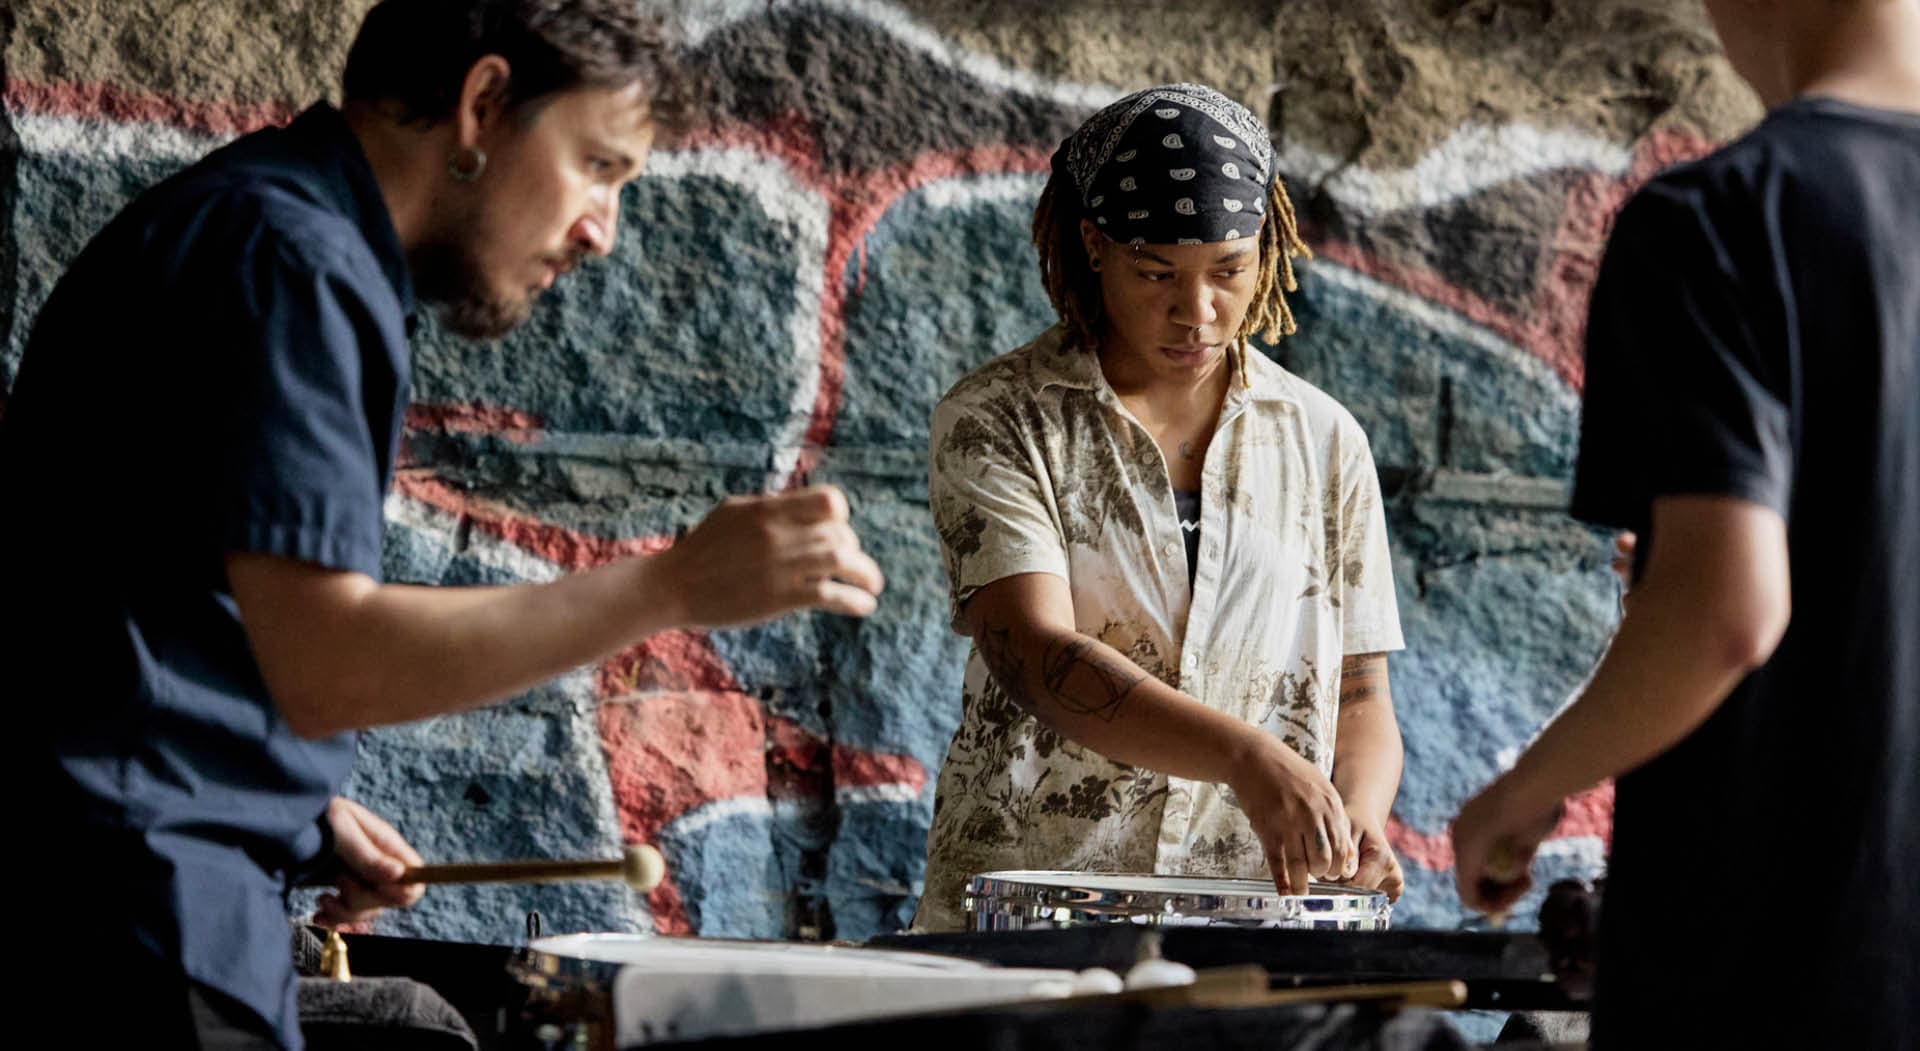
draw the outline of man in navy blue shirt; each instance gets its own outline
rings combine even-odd
[[[1614,840],[1601,924],[1593,1034],[1595,1048],[1754,1047],[1912,1048],[1920,1027],[1920,140],[1920,4],[1912,0],[1707,0],[1731,61],[1771,109],[1757,129],[1711,156],[1656,177],[1619,215],[1592,299],[1575,515],[1640,534],[1637,584],[1616,640],[1585,692],[1505,774],[1464,807],[1454,831],[1460,893],[1469,906],[1503,910],[1527,887],[1523,872],[1563,796],[1618,774]]]
[[[678,116],[675,75],[660,34],[628,0],[385,0],[368,15],[346,63],[343,107],[315,106],[289,125],[245,137],[144,193],[91,241],[40,311],[0,428],[0,536],[9,620],[0,642],[8,698],[32,713],[15,768],[29,780],[25,841],[51,853],[26,901],[31,1017],[79,1046],[191,1046],[237,1038],[240,1046],[299,1046],[284,894],[294,882],[334,870],[340,887],[321,901],[324,920],[348,921],[419,894],[396,880],[418,857],[385,822],[337,796],[355,755],[352,730],[462,710],[501,698],[665,629],[738,625],[806,607],[866,615],[882,577],[849,528],[844,497],[830,487],[728,501],[668,550],[538,586],[438,590],[381,583],[382,508],[408,399],[408,337],[418,297],[461,334],[497,337],[525,319],[540,289],[613,244],[621,187],[641,171],[656,129]]]

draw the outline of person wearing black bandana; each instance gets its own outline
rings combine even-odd
[[[972,638],[960,724],[940,774],[918,927],[960,926],[962,884],[975,872],[1027,868],[1271,877],[1282,892],[1307,893],[1309,878],[1336,878],[1399,894],[1403,876],[1384,834],[1403,759],[1387,684],[1385,652],[1402,647],[1377,481],[1364,433],[1339,404],[1248,346],[1255,333],[1272,342],[1295,329],[1284,294],[1295,287],[1292,258],[1306,256],[1264,127],[1244,107],[1201,85],[1170,84],[1135,93],[1100,111],[1060,146],[1033,222],[1043,280],[1061,323],[961,380],[934,410],[929,495],[950,579],[954,629]]]

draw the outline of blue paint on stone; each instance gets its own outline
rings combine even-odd
[[[1602,652],[1612,617],[1613,583],[1600,559],[1601,546],[1584,527],[1566,526],[1555,536],[1544,529],[1508,539],[1507,550],[1492,546],[1466,548],[1458,562],[1421,568],[1419,561],[1445,551],[1446,536],[1427,548],[1406,540],[1396,557],[1396,579],[1408,649],[1391,659],[1395,698],[1406,744],[1408,770],[1396,809],[1403,819],[1426,831],[1438,831],[1456,813],[1459,803],[1497,774],[1496,755],[1516,749],[1574,693]],[[1430,520],[1450,517],[1445,510],[1422,510]],[[1454,526],[1473,512],[1453,512]],[[1488,541],[1483,534],[1464,538],[1468,543]]]
[[[1034,202],[1027,200],[984,200],[958,207],[933,208],[923,192],[905,196],[883,216],[865,245],[864,282],[855,270],[861,263],[858,253],[849,264],[846,312],[848,369],[842,409],[833,433],[835,448],[884,448],[925,457],[928,421],[939,397],[971,369],[1034,338],[1055,320],[1038,278],[1037,258],[1027,236]]]
[[[456,553],[451,536],[408,526],[388,520],[383,538],[382,575],[387,582],[418,584],[436,583],[443,580]]]
[[[968,643],[949,629],[946,579],[930,517],[921,501],[886,498],[852,479],[839,479],[855,497],[853,524],[889,580],[875,615],[864,619],[833,617],[823,635],[825,654],[835,673],[831,683],[835,740],[863,750],[907,753],[931,769],[938,765],[959,719],[959,686]],[[833,478],[834,461],[828,461],[822,476]]]
[[[799,307],[815,311],[816,304],[798,302],[796,241],[785,224],[767,215],[747,191],[714,178],[646,179],[625,191],[621,235],[610,258],[588,263],[540,297],[532,321],[502,341],[476,344],[427,325],[416,339],[415,397],[425,401],[479,401],[533,412],[553,430],[703,440],[768,448],[787,423],[802,376],[785,321]]]
[[[829,672],[822,662],[817,628],[812,618],[795,616],[748,628],[712,632],[709,637],[716,653],[746,691],[761,699],[770,715],[789,720],[816,737],[826,739],[829,733],[825,679]]]
[[[683,897],[696,934],[707,937],[764,938],[782,936],[787,929],[788,883],[778,855],[770,849],[770,813],[761,807],[715,817],[702,814],[696,828],[668,826],[657,841]],[[724,801],[714,806],[729,807]]]
[[[603,763],[584,761],[598,758],[598,734],[591,705],[571,702],[558,686],[549,685],[507,705],[363,733],[356,768],[346,793],[392,821],[424,857],[432,861],[618,857],[622,846]],[[549,931],[650,929],[644,902],[619,882],[600,881],[558,884],[433,888],[416,908],[390,912],[381,918],[381,932],[499,942],[518,940],[526,911],[539,909]]]
[[[1578,419],[1578,399],[1554,374],[1513,347],[1497,353],[1483,341],[1464,339],[1439,329],[1387,301],[1315,274],[1315,263],[1304,269],[1299,292],[1291,296],[1300,330],[1274,350],[1277,359],[1336,398],[1354,414],[1368,434],[1376,462],[1384,466],[1445,466],[1467,471],[1508,473],[1516,476],[1564,479],[1570,476]],[[1439,464],[1437,416],[1442,377],[1453,380],[1454,427],[1448,464]]]
[[[854,495],[854,523],[889,580],[876,615],[864,620],[836,619],[835,632],[824,640],[835,675],[831,683],[835,740],[863,750],[908,754],[921,763],[929,780],[913,803],[861,803],[840,807],[840,831],[830,850],[826,891],[840,937],[857,938],[897,930],[909,923],[924,873],[925,837],[931,818],[932,782],[960,716],[960,684],[968,643],[949,629],[946,581],[922,486],[907,498],[893,497],[882,483],[839,478]],[[839,464],[831,459],[822,473],[832,476]]]
[[[860,940],[905,929],[911,922],[923,884],[926,831],[931,818],[933,789],[930,784],[919,799],[908,805],[893,803],[852,804],[840,807],[840,830],[830,855],[826,889],[838,938]]]
[[[550,432],[530,446],[491,435],[417,434],[413,454],[442,481],[558,525],[603,537],[659,536],[694,522],[724,495],[762,490],[803,393],[788,319],[818,306],[801,300],[795,233],[744,190],[716,178],[645,179],[625,197],[617,251],[546,294],[529,327],[500,344],[465,343],[427,324],[416,348],[416,396],[428,402],[480,402],[539,414]],[[911,755],[934,777],[956,721],[965,642],[947,628],[946,584],[925,502],[925,422],[938,395],[976,364],[1025,342],[1052,321],[1026,237],[1032,201],[1007,197],[942,209],[918,191],[895,202],[844,271],[847,367],[841,412],[816,477],[846,487],[863,540],[890,579],[879,613],[865,622],[817,614],[711,636],[717,654],[772,715],[851,748]],[[1397,812],[1417,829],[1433,834],[1573,690],[1598,654],[1614,615],[1604,536],[1552,513],[1413,502],[1389,510],[1408,649],[1392,665],[1409,762]],[[1294,302],[1303,330],[1273,353],[1347,405],[1366,427],[1382,466],[1435,467],[1440,380],[1452,380],[1456,418],[1447,467],[1564,481],[1571,469],[1578,399],[1550,372],[1437,328],[1415,312],[1309,268]],[[531,691],[493,710],[367,733],[351,792],[396,821],[430,858],[613,855],[619,838],[588,690],[575,683]],[[834,805],[825,781],[820,793],[662,837],[699,932],[783,936],[813,899],[827,902],[840,937],[866,937],[904,924],[921,875],[932,784],[914,802]],[[0,378],[12,375],[31,317],[87,237],[138,190],[177,166],[168,161],[76,166],[68,157],[21,156],[12,233],[19,270]],[[645,928],[645,906],[615,884],[435,889],[419,909],[386,917],[382,930],[491,941],[517,941],[525,909],[540,908],[550,930]],[[513,582],[469,549],[464,529],[391,528],[384,562],[389,579],[449,585]],[[1412,869],[1400,926],[1454,926],[1460,919],[1449,876]],[[1542,863],[1587,876],[1580,862]]]

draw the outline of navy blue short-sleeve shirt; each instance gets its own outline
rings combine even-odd
[[[1920,115],[1805,97],[1777,108],[1756,129],[1709,157],[1663,174],[1642,189],[1618,217],[1593,295],[1574,514],[1593,522],[1642,532],[1641,553],[1664,542],[1651,524],[1655,500],[1680,495],[1726,495],[1773,510],[1787,526],[1791,620],[1771,658],[1736,685],[1712,716],[1671,749],[1620,778],[1598,964],[1593,1046],[1597,1049],[1672,1047],[1912,1048],[1920,1022],[1920,574]],[[1775,1002],[1756,1004],[1752,991],[1773,982],[1785,991]],[[1670,642],[1682,649],[1699,643],[1680,632]]]
[[[57,843],[66,879],[40,889],[38,913],[69,940],[113,961],[115,973],[192,980],[249,1008],[297,1047],[285,888],[328,847],[322,812],[351,771],[354,735],[310,741],[293,734],[266,691],[225,579],[224,556],[234,550],[274,555],[379,577],[383,507],[408,396],[408,334],[413,305],[405,258],[371,168],[339,112],[317,105],[289,125],[246,136],[142,194],[87,245],[39,312],[0,426],[0,560],[7,582],[0,662],[9,700],[29,728],[17,768],[32,793],[27,825]]]

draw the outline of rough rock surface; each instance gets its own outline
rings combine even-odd
[[[1151,80],[1204,79],[1266,114],[1318,259],[1303,269],[1299,335],[1269,352],[1349,405],[1368,431],[1386,485],[1407,649],[1392,665],[1409,760],[1392,833],[1411,874],[1399,924],[1455,926],[1446,822],[1578,684],[1604,645],[1616,612],[1605,538],[1563,516],[1578,413],[1581,311],[1610,216],[1636,181],[1737,132],[1757,110],[1717,56],[1697,8],[1658,0],[1210,1],[1166,11],[1110,2],[677,0],[708,87],[709,121],[627,193],[619,249],[551,293],[532,326],[500,343],[480,346],[422,327],[404,466],[389,505],[388,576],[441,585],[535,580],[663,546],[721,496],[819,480],[841,484],[890,588],[875,618],[797,617],[745,632],[670,633],[494,709],[366,734],[352,788],[436,859],[615,854],[623,838],[659,842],[672,879],[644,901],[615,886],[441,888],[384,930],[507,942],[538,909],[549,931],[648,929],[734,935],[862,937],[904,925],[918,893],[932,780],[955,722],[965,644],[948,630],[944,580],[925,504],[925,426],[933,401],[962,373],[1048,324],[1025,228],[1055,142],[1096,105]],[[364,2],[33,0],[0,13],[5,65],[0,131],[0,392],[11,382],[31,317],[86,238],[135,192],[227,137],[329,95]],[[1541,862],[1543,875],[1592,875],[1601,864],[1612,799],[1605,788],[1580,798]]]

